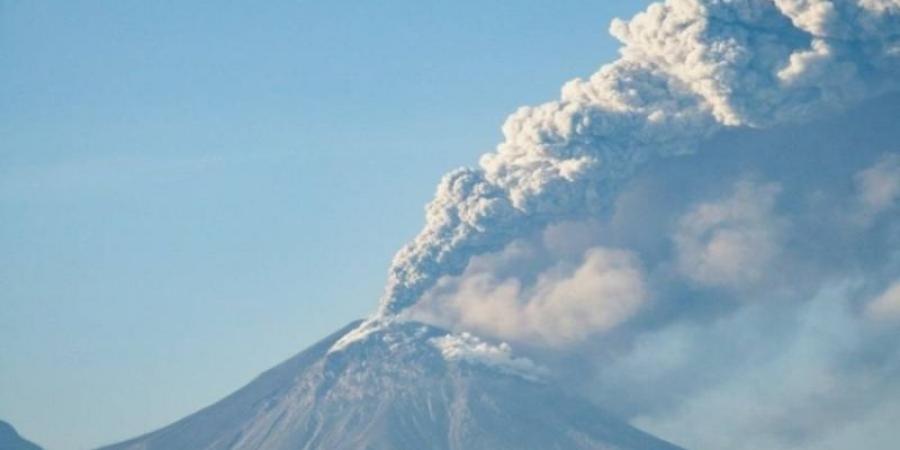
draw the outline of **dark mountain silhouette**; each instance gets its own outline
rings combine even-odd
[[[27,440],[20,436],[13,426],[6,422],[0,420],[0,450],[43,450],[39,446]]]

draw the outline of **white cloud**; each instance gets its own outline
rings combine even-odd
[[[855,417],[827,415],[846,411],[841,392],[875,371],[879,376],[892,370],[883,347],[840,313],[826,329],[821,320],[810,320],[799,333],[808,341],[793,339],[797,319],[816,314],[790,310],[808,302],[802,290],[826,281],[826,272],[880,265],[889,245],[871,245],[873,256],[860,251],[858,229],[837,234],[815,209],[794,214],[804,200],[796,198],[782,210],[808,228],[786,240],[787,219],[774,212],[780,185],[739,182],[728,198],[696,205],[674,225],[675,263],[682,277],[668,278],[668,249],[641,247],[641,258],[614,242],[602,243],[563,227],[549,233],[542,250],[512,244],[554,224],[607,219],[623,187],[647,166],[665,169],[678,156],[689,155],[738,127],[753,139],[763,128],[775,133],[898,88],[900,9],[894,0],[671,0],[653,5],[629,21],[614,21],[610,32],[622,42],[621,57],[588,78],[567,82],[558,101],[520,109],[503,124],[503,141],[474,168],[460,169],[445,176],[428,207],[425,228],[395,256],[378,314],[366,326],[382,326],[400,313],[499,338],[577,349],[603,348],[596,364],[608,363],[636,342],[648,342],[641,354],[631,354],[621,373],[625,382],[645,376],[661,382],[625,384],[618,398],[639,396],[659,386],[644,406],[649,414],[679,403],[687,414],[653,418],[678,433],[700,432],[709,449],[739,443],[745,448],[775,448],[770,438],[784,445],[782,429],[808,437]],[[859,204],[875,212],[892,207],[897,196],[887,169],[859,174]],[[723,294],[781,295],[793,301],[722,303],[719,289],[696,289],[699,285],[732,288]],[[789,163],[801,141],[784,139],[759,154]],[[800,162],[791,179],[779,179],[787,188],[817,177],[822,165]],[[825,202],[849,186],[819,191]],[[794,265],[785,256],[815,259],[818,263]],[[883,236],[874,236],[866,244],[897,244]],[[679,341],[666,340],[674,326],[680,326]],[[691,172],[699,178],[719,176],[713,163],[711,173]],[[474,354],[445,343],[456,355]],[[654,332],[665,343],[641,339]],[[821,137],[815,144],[827,148],[831,141]],[[561,258],[548,264],[545,251]],[[823,333],[848,339],[821,340]],[[854,157],[856,149],[845,149],[846,160]],[[837,401],[819,403],[821,393]],[[853,175],[835,169],[843,181]],[[655,309],[646,308],[652,290]],[[695,388],[690,398],[681,387]],[[854,204],[841,196],[839,205]],[[571,260],[583,248],[593,249]]]
[[[528,379],[537,380],[546,375],[546,369],[536,364],[528,358],[513,356],[511,347],[505,342],[495,345],[489,343],[469,333],[464,332],[457,334],[449,334],[431,339],[430,343],[440,350],[444,358],[449,361],[463,361],[482,364],[513,374],[521,376]]]
[[[619,189],[646,161],[694,152],[701,141],[724,128],[740,126],[769,127],[806,119],[854,105],[865,98],[899,88],[896,30],[900,27],[900,17],[894,1],[837,2],[822,0],[671,0],[655,4],[629,21],[616,20],[609,31],[623,43],[618,60],[604,66],[589,78],[566,83],[560,100],[533,107],[521,107],[503,126],[504,141],[480,160],[479,168],[458,170],[445,177],[428,209],[426,227],[394,258],[378,317],[394,314],[414,304],[439,278],[461,274],[473,256],[500,250],[511,241],[561,220],[582,220],[608,212]],[[743,237],[722,235],[718,252],[733,252]]]
[[[857,173],[855,177],[861,208],[861,220],[868,221],[877,215],[894,207],[900,195],[900,156],[893,154],[885,156],[874,165]]]
[[[735,314],[712,321],[686,321],[642,335],[631,351],[618,358],[598,362],[596,386],[604,391],[599,401],[622,408],[622,403],[637,402],[637,406],[630,411],[637,426],[691,449],[747,449],[894,448],[888,445],[872,447],[863,444],[890,436],[854,436],[854,445],[839,447],[829,445],[853,432],[852,426],[868,422],[867,413],[881,414],[878,410],[895,402],[900,386],[896,383],[897,349],[892,339],[870,341],[872,331],[854,310],[854,299],[863,292],[858,279],[825,285],[807,301],[789,306],[772,303],[754,303],[738,310]]]
[[[739,287],[762,280],[779,252],[783,223],[773,212],[775,201],[780,189],[777,184],[758,184],[748,181],[742,181],[737,183],[731,196],[721,201],[699,204],[680,219],[674,238],[677,249],[678,268],[687,276],[698,283],[717,286]]]
[[[900,279],[892,283],[888,288],[866,305],[865,312],[870,319],[878,321],[895,321],[900,320]]]
[[[649,297],[644,281],[644,276],[634,255],[628,252],[601,248],[594,248],[587,251],[578,265],[571,267],[561,264],[555,265],[540,273],[532,284],[526,284],[517,277],[499,277],[497,268],[485,263],[481,257],[473,260],[472,268],[459,277],[453,277],[442,280],[434,291],[426,294],[415,315],[429,321],[448,322],[453,326],[505,339],[526,339],[536,344],[557,345],[582,340],[593,334],[611,330],[636,314]]]
[[[584,263],[571,274],[544,274],[538,281],[531,298],[527,303],[525,311],[530,317],[536,332],[549,341],[582,339],[591,333],[607,331],[630,319],[648,298],[642,273],[633,254],[622,251],[595,248],[585,254]]]
[[[900,11],[900,0],[860,0],[860,6],[870,11],[878,14],[893,13]]]

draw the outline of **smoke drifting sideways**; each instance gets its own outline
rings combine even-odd
[[[844,109],[866,98],[897,89],[900,69],[900,0],[827,1],[823,0],[671,0],[653,5],[629,21],[615,20],[609,30],[623,43],[620,59],[604,66],[587,80],[577,79],[563,86],[561,100],[534,107],[522,107],[503,124],[504,143],[481,158],[479,169],[462,168],[445,176],[426,210],[426,225],[422,232],[395,256],[377,316],[385,319],[416,303],[442,276],[461,274],[473,256],[501,249],[511,241],[554,222],[606,215],[623,183],[650,160],[696,152],[701,142],[719,130],[736,127],[764,128],[799,121]]]
[[[335,352],[394,320],[416,319],[484,337],[508,341],[551,370],[560,382],[645,429],[687,447],[697,449],[892,448],[892,426],[900,417],[900,360],[896,343],[900,335],[900,178],[900,0],[671,0],[653,5],[629,21],[614,20],[610,32],[623,43],[620,57],[587,79],[566,83],[560,101],[519,109],[503,126],[505,141],[473,167],[446,174],[427,208],[425,229],[395,256],[378,312],[332,348]]]
[[[889,94],[824,119],[766,129],[729,129],[701,143],[695,156],[650,161],[624,184],[607,217],[557,222],[516,239],[498,251],[475,256],[460,275],[442,277],[404,316],[511,345],[517,352],[549,368],[557,382],[648,431],[691,449],[890,449],[895,446],[893,425],[900,416],[900,307],[900,126],[900,94]]]

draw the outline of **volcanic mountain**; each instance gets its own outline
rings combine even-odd
[[[346,345],[334,345],[359,324],[354,323],[263,374],[223,400],[162,429],[103,449],[110,450],[452,450],[679,450],[675,446],[636,429],[583,400],[567,396],[545,380],[545,371],[527,359],[513,357],[508,346],[489,344],[467,334],[453,334],[421,323],[405,322],[379,328]]]
[[[41,447],[21,437],[11,425],[3,421],[0,421],[0,450],[41,450]]]

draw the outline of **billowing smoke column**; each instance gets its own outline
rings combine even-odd
[[[494,152],[483,156],[478,169],[460,169],[445,176],[427,210],[426,228],[396,255],[378,313],[369,325],[389,319],[413,304],[442,276],[459,274],[473,256],[500,249],[515,238],[556,221],[595,216],[605,212],[624,181],[648,159],[691,153],[700,141],[725,127],[768,127],[782,123],[805,120],[824,111],[836,110],[899,86],[895,76],[900,68],[900,0],[672,0],[655,4],[629,21],[614,20],[610,32],[623,43],[619,60],[604,66],[588,80],[576,79],[563,86],[561,100],[516,111],[503,126],[505,140]]]

